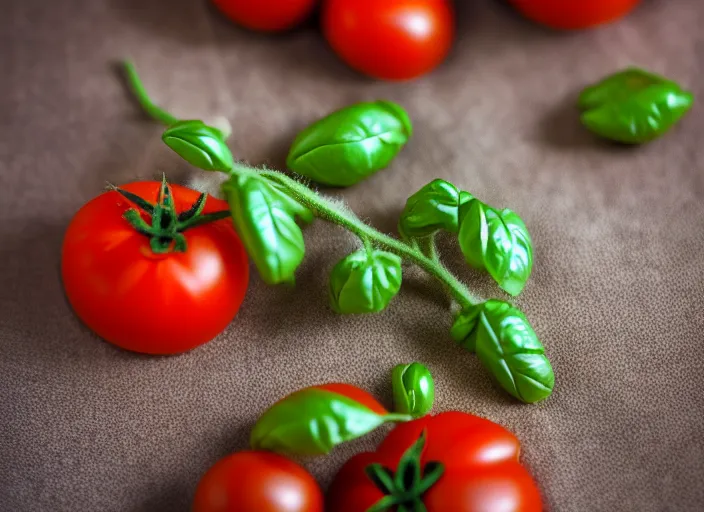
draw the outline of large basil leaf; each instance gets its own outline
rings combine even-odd
[[[306,128],[294,140],[287,159],[287,166],[295,172],[321,184],[335,186],[349,186],[355,184],[379,170],[386,168],[412,135],[412,127],[408,115],[399,105],[385,100],[371,103],[358,103],[336,111]]]
[[[475,312],[466,312],[467,316],[476,318],[475,326],[464,340],[459,340],[462,345],[474,348],[479,358],[506,391],[516,398],[527,403],[534,403],[550,396],[554,386],[554,374],[549,361],[544,354],[544,348],[523,313],[508,303],[497,300],[491,300],[472,308]]]
[[[587,87],[582,91],[579,97],[578,104],[580,109],[584,110],[596,108],[610,102],[617,102],[625,100],[634,94],[656,84],[671,82],[665,78],[639,68],[631,67],[611,75],[597,83]]]
[[[177,121],[162,133],[162,139],[170,148],[195,167],[209,171],[229,171],[234,165],[232,154],[222,138],[220,131],[198,120]]]
[[[304,257],[305,249],[302,231],[296,222],[296,216],[307,222],[311,221],[313,216],[310,211],[265,179],[252,173],[233,175],[223,186],[223,193],[230,207],[233,221],[237,231],[262,278],[268,284],[275,284],[293,281],[295,272]]]
[[[399,222],[399,232],[406,238],[419,238],[431,235],[437,231],[443,229],[451,233],[457,233],[460,203],[460,192],[453,184],[441,179],[436,179],[423,187],[417,192],[408,198]],[[464,193],[463,198],[465,202],[471,200],[471,195]]]
[[[379,312],[386,308],[395,295],[399,292],[402,278],[401,258],[394,254],[376,250],[360,250],[345,257],[332,269],[330,277],[330,297],[333,310],[339,313],[348,314],[358,314]]]
[[[349,397],[323,389],[314,387],[303,389],[288,396],[275,404],[262,415],[253,428],[250,440],[251,448],[257,450],[267,450],[285,454],[306,456],[327,454],[338,444],[355,439],[372,431],[386,422],[394,420],[392,416],[382,415],[375,412]]]
[[[461,221],[459,233],[459,244],[468,264],[475,268],[487,270],[503,290],[514,296],[521,292],[530,276],[533,262],[533,251],[531,237],[525,225],[518,215],[508,209],[499,211],[475,199],[461,207]]]

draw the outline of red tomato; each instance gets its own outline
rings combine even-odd
[[[318,0],[213,0],[214,5],[234,22],[250,29],[262,31],[281,31],[289,29],[303,21],[311,14]]]
[[[396,473],[400,459],[418,440],[424,430],[426,437],[425,446],[419,461],[425,478],[432,467],[428,462],[440,462],[445,467],[442,475],[429,489],[418,496],[429,512],[482,512],[489,511],[516,512],[538,512],[542,510],[541,500],[538,488],[528,472],[518,461],[520,445],[515,436],[501,426],[485,419],[459,412],[450,412],[433,416],[429,416],[397,426],[386,438],[375,453],[362,453],[350,459],[335,477],[328,494],[328,508],[337,512],[364,512],[387,495],[369,477],[364,470],[372,464],[380,464]],[[416,510],[417,503],[404,502],[409,510]]]
[[[205,473],[198,485],[195,495],[192,512],[322,512],[324,501],[322,491],[313,477],[302,467],[283,456],[268,452],[243,451],[221,459]]]
[[[353,68],[372,77],[389,80],[408,80],[429,72],[441,63],[449,53],[454,37],[454,14],[449,0],[328,0],[323,7],[323,28],[326,39],[339,56]]]
[[[78,211],[72,220],[65,235],[62,253],[62,277],[68,299],[79,318],[100,337],[127,350],[152,354],[172,354],[189,350],[210,340],[226,328],[235,316],[244,298],[249,274],[247,255],[228,218],[185,230],[186,251],[155,254],[150,247],[150,238],[137,232],[123,217],[126,211],[136,206],[115,191],[109,191],[91,200]],[[160,182],[136,182],[121,187],[154,204],[161,186]],[[196,200],[200,193],[172,184],[171,189],[177,213],[186,211]],[[227,203],[208,196],[203,214],[227,209]],[[150,224],[150,216],[141,211],[143,220]]]
[[[512,4],[528,18],[541,24],[557,29],[579,29],[588,28],[610,22],[622,17],[632,10],[641,0],[510,0]]]

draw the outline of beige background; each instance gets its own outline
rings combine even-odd
[[[704,467],[704,314],[704,107],[701,102],[669,136],[640,149],[624,149],[596,141],[579,126],[572,102],[580,87],[625,65],[640,64],[679,80],[704,101],[704,4],[695,0],[648,1],[623,23],[585,33],[553,34],[525,22],[494,0],[462,1],[457,44],[450,59],[430,77],[403,85],[368,81],[345,68],[330,51],[313,26],[277,38],[251,34],[234,28],[200,0],[13,0],[0,2],[0,487],[1,511],[186,511],[199,476],[219,457],[245,447],[249,429],[259,414],[276,399],[303,386],[329,381],[351,382],[371,390],[389,404],[388,371],[398,362],[422,360],[435,372],[439,393],[436,410],[458,409],[484,415],[515,431],[524,444],[524,460],[540,483],[550,511],[702,511]],[[326,306],[326,272],[352,243],[339,229],[318,222],[306,231],[307,255],[295,288],[266,288],[255,275],[240,314],[225,333],[208,345],[181,357],[151,358],[124,353],[99,340],[78,323],[63,298],[58,267],[62,234],[74,211],[110,183],[153,177],[164,170],[176,181],[193,172],[160,142],[161,128],[145,119],[126,94],[110,63],[126,55],[134,58],[156,100],[183,117],[227,116],[235,127],[230,147],[240,159],[281,167],[291,138],[306,124],[336,108],[357,100],[387,98],[407,106],[415,125],[415,136],[390,169],[340,194],[362,217],[391,233],[406,197],[435,176],[451,180],[489,203],[518,210],[532,231],[537,254],[533,277],[519,301],[548,350],[558,380],[553,398],[536,406],[517,404],[493,384],[475,357],[454,346],[447,333],[450,321],[441,292],[421,275],[408,271],[402,293],[385,314],[349,319],[333,315]],[[308,464],[323,484],[352,453],[375,446],[383,431]],[[501,296],[488,279],[469,272],[450,240],[442,244],[447,263],[486,297]]]

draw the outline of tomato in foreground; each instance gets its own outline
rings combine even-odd
[[[304,21],[312,12],[318,0],[213,0],[214,5],[229,18],[238,24],[253,30],[274,32],[287,30]]]
[[[156,221],[148,211],[150,205],[145,203],[143,209],[116,190],[105,192],[84,205],[72,219],[65,235],[62,253],[62,278],[67,298],[79,318],[100,337],[124,349],[149,354],[172,354],[187,351],[214,338],[233,320],[244,298],[249,276],[247,255],[229,219],[223,218],[227,203],[180,186],[156,182],[134,182],[121,189],[154,205],[172,204],[175,212],[181,215],[182,232],[173,236],[155,237],[146,233]],[[162,227],[176,220],[164,207],[158,207]],[[202,210],[188,220],[186,212],[200,200]],[[208,217],[221,219],[207,223]]]
[[[566,30],[590,28],[616,20],[627,15],[641,0],[510,0],[511,3],[529,19],[552,28]]]
[[[389,510],[402,506],[407,510],[425,510],[429,512],[481,512],[490,511],[513,512],[540,512],[542,508],[540,493],[530,474],[518,461],[520,444],[514,435],[499,425],[483,418],[460,412],[449,412],[426,417],[396,426],[381,444],[375,453],[362,453],[351,458],[337,474],[329,490],[328,509],[337,512],[364,512],[374,505],[388,504]]]
[[[454,13],[449,0],[329,0],[323,4],[322,20],[325,37],[336,53],[352,68],[376,78],[388,80],[409,80],[427,73],[439,65],[449,53],[454,37]]]
[[[205,473],[198,485],[195,495],[192,512],[323,512],[324,497],[321,490],[314,478],[302,467],[281,455],[268,452],[254,451],[242,451],[221,459]]]

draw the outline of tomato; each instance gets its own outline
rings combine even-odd
[[[641,0],[509,0],[512,4],[528,18],[541,24],[557,29],[578,29],[589,28],[616,20],[624,16],[638,4]]]
[[[282,31],[292,28],[306,19],[312,12],[318,0],[213,0],[214,5],[219,9],[229,18],[238,24],[253,30],[264,31]]]
[[[284,457],[270,452],[250,451],[242,451],[221,459],[205,473],[198,485],[195,495],[192,512],[322,512],[324,501],[322,492],[316,481],[303,467]]]
[[[337,474],[329,490],[328,508],[337,512],[364,512],[386,496],[397,495],[408,510],[416,510],[420,503],[424,504],[428,512],[482,512],[487,511],[518,512],[538,512],[542,510],[540,493],[530,474],[518,461],[520,444],[514,435],[502,427],[488,420],[460,412],[449,412],[426,417],[397,426],[386,438],[374,453],[363,453],[351,458]],[[383,492],[365,472],[375,465],[386,470],[392,481],[401,466],[403,475],[413,475],[416,468],[420,468],[422,477],[428,482],[406,483],[407,488]],[[431,485],[426,492],[420,487],[426,483]],[[442,464],[442,470],[430,462]]]
[[[441,63],[449,53],[454,37],[454,14],[450,0],[329,0],[323,6],[322,20],[325,37],[338,55],[353,68],[372,77],[389,80],[405,80],[412,79],[429,72]]]
[[[185,253],[170,249],[160,254],[152,250],[150,237],[138,232],[123,216],[137,205],[116,191],[107,191],[85,204],[72,219],[65,234],[62,252],[62,278],[67,298],[79,318],[100,337],[127,350],[152,354],[172,354],[189,350],[214,338],[233,320],[244,298],[249,276],[247,255],[229,219],[224,219],[186,229],[182,234],[186,244]],[[188,210],[198,197],[200,193],[173,184],[170,188],[176,212]],[[122,188],[153,203],[160,194],[160,182],[134,182]],[[227,203],[207,196],[203,215],[227,209]],[[149,225],[151,218],[141,209],[138,216]]]

